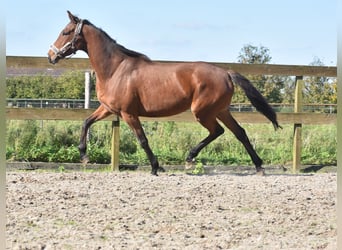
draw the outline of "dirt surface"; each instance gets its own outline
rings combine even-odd
[[[7,208],[6,241],[7,249],[232,249],[337,249],[336,185],[337,173],[323,173],[294,175],[282,174],[269,174],[265,176],[258,176],[247,173],[242,174],[220,173],[197,176],[180,173],[161,173],[159,177],[152,176],[146,172],[77,172],[59,173],[35,171],[25,172],[12,171],[7,173],[7,195],[6,204]]]

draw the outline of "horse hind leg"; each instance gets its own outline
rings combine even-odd
[[[227,128],[229,128],[236,137],[244,146],[246,150],[250,156],[256,168],[257,174],[264,175],[264,168],[260,166],[262,166],[262,161],[260,157],[257,154],[251,144],[247,135],[245,131],[237,122],[232,116],[228,109],[227,111],[222,111],[217,117],[218,119],[224,123]]]
[[[224,133],[224,130],[216,120],[216,118],[209,118],[207,117],[202,119],[195,115],[200,124],[204,127],[209,131],[209,135],[194,147],[191,149],[186,159],[187,164],[188,163],[192,163],[201,150],[218,137]]]

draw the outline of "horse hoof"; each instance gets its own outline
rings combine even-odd
[[[151,175],[158,176],[157,170],[152,170],[151,173]]]
[[[88,156],[84,156],[82,157],[81,158],[81,162],[82,164],[86,164],[90,162],[88,161],[90,161]]]
[[[256,175],[261,176],[265,176],[265,169],[261,167],[258,167],[256,170]]]
[[[195,161],[186,161],[185,166],[185,170],[189,170],[193,168]]]

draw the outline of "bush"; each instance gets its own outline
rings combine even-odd
[[[84,99],[84,72],[78,71],[70,71],[60,76],[56,77],[45,75],[26,76],[10,77],[6,79],[6,98],[45,98],[56,99],[60,98],[67,99]]]

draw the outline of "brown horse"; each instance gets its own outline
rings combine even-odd
[[[228,108],[234,92],[234,83],[240,86],[257,110],[266,116],[273,124],[276,129],[280,127],[277,121],[276,114],[264,98],[245,77],[234,71],[228,71],[204,62],[174,63],[167,63],[153,62],[145,55],[128,49],[120,45],[102,30],[93,25],[87,20],[83,20],[75,16],[68,11],[70,21],[60,34],[56,41],[50,48],[48,55],[49,62],[53,64],[64,58],[73,54],[78,50],[83,50],[88,54],[91,64],[96,73],[96,90],[98,99],[101,104],[96,111],[87,118],[83,123],[79,149],[82,162],[89,162],[86,153],[86,137],[88,129],[93,123],[113,114],[119,115],[133,130],[139,142],[146,153],[152,167],[152,174],[157,175],[159,164],[149,145],[138,116],[152,117],[171,116],[184,111],[190,108],[196,120],[209,131],[209,135],[190,151],[186,159],[187,162],[192,162],[201,150],[225,131],[218,122],[219,119],[243,144],[256,167],[257,173],[263,174],[262,161],[253,148],[244,130],[232,116]]]

